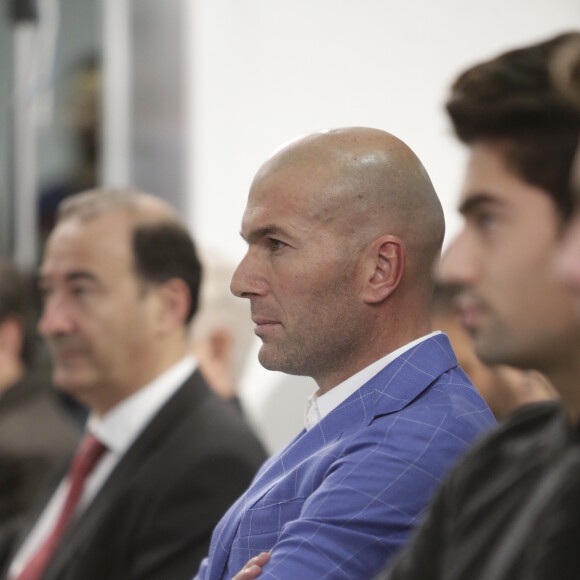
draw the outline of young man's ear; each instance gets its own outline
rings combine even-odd
[[[159,294],[160,300],[159,318],[160,330],[163,334],[166,334],[174,329],[185,325],[191,302],[191,297],[189,289],[185,281],[179,278],[172,278],[160,286],[157,290]]]
[[[368,304],[380,303],[391,295],[399,285],[405,268],[406,258],[405,246],[402,240],[396,236],[390,235],[385,235],[376,239],[369,245],[365,258],[365,278],[363,292],[363,299]]]

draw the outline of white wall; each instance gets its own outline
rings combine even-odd
[[[460,223],[453,207],[460,184],[465,152],[452,136],[442,107],[450,83],[465,67],[507,49],[580,26],[580,2],[576,0],[404,0],[186,0],[186,26],[190,27],[188,58],[190,151],[189,180],[191,194],[189,219],[197,241],[238,260],[246,249],[238,234],[249,185],[257,168],[274,148],[295,136],[322,128],[353,125],[373,126],[390,131],[406,141],[422,159],[444,204],[448,227],[447,242]],[[252,409],[259,412],[266,393],[278,379],[255,365],[245,379],[245,398]]]

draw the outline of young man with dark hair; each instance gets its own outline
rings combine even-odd
[[[502,580],[539,579],[577,580],[580,576],[578,493],[580,486],[580,323],[572,296],[555,275],[555,259],[559,251],[562,232],[574,206],[568,179],[580,129],[580,113],[555,87],[549,71],[555,54],[577,34],[568,34],[525,48],[512,51],[466,71],[454,84],[447,107],[458,135],[471,149],[460,205],[466,224],[442,260],[441,271],[444,280],[462,287],[458,300],[463,322],[473,335],[478,355],[486,362],[538,369],[551,380],[563,403],[544,403],[524,408],[502,424],[461,462],[443,485],[412,542],[382,579]]]

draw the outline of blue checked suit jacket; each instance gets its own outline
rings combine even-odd
[[[303,431],[281,451],[265,463],[246,492],[229,510],[214,530],[208,558],[203,561],[196,578],[208,580],[229,579],[259,552],[272,550],[271,561],[265,566],[260,579],[306,580],[326,578],[352,580],[371,578],[405,542],[437,487],[451,466],[473,441],[495,423],[493,416],[457,362],[446,335],[439,334],[422,342],[393,361],[308,432]]]

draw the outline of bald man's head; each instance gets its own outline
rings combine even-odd
[[[381,234],[390,234],[399,237],[405,245],[407,252],[407,268],[414,279],[430,275],[431,266],[438,257],[444,237],[445,228],[443,210],[426,170],[414,152],[401,140],[389,133],[376,129],[354,127],[315,133],[294,141],[278,151],[263,164],[255,178],[254,185],[284,174],[295,176],[298,171],[319,184],[314,194],[310,193],[309,210],[312,216],[329,225],[337,226],[359,249]]]
[[[263,342],[258,359],[266,368],[314,377],[322,393],[388,353],[429,332],[432,288],[432,260],[439,254],[444,228],[441,207],[426,172],[417,158],[404,143],[386,132],[363,128],[349,128],[314,134],[293,142],[273,155],[261,168],[252,184],[240,231],[248,244],[248,251],[233,276],[231,288],[235,295],[249,299],[257,334]]]

